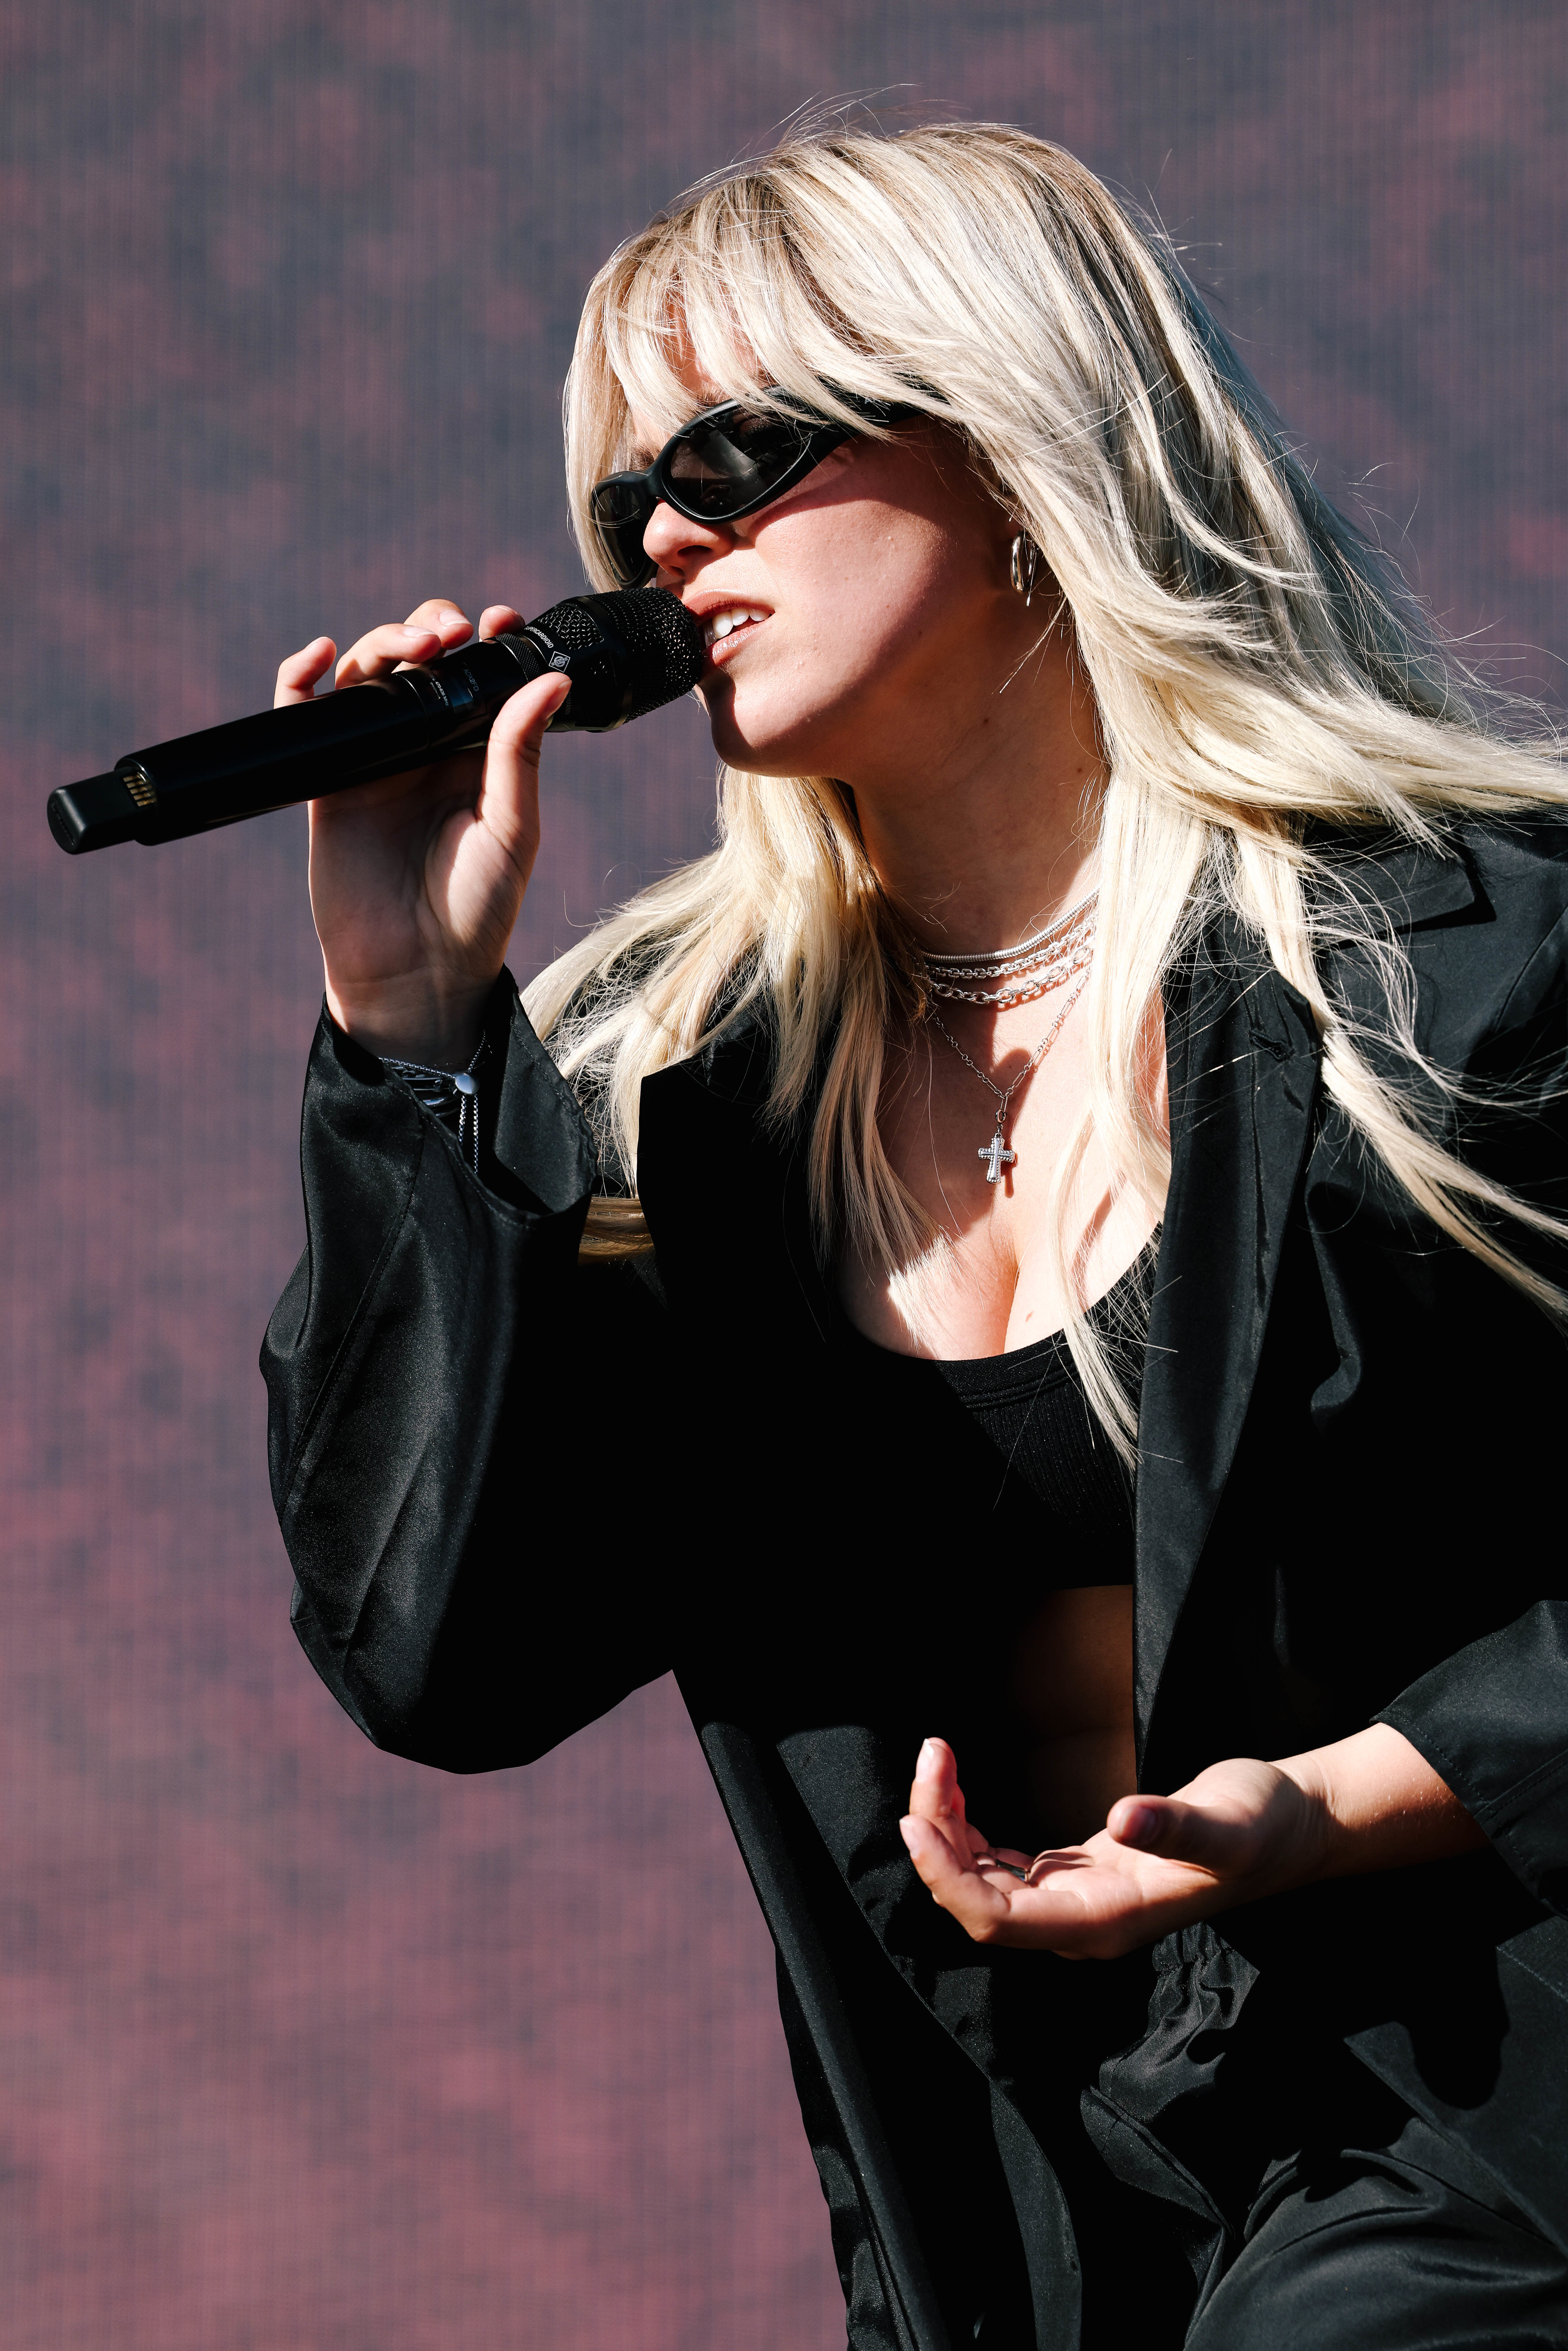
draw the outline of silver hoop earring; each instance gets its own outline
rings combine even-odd
[[[1027,608],[1031,602],[1040,557],[1040,550],[1030,537],[1021,529],[1010,543],[1010,580],[1013,590],[1022,595]]]

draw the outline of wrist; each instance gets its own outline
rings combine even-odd
[[[394,984],[370,988],[344,988],[328,977],[325,992],[328,1008],[335,1023],[363,1048],[383,1059],[396,1059],[436,1068],[465,1069],[483,1034],[484,1013],[495,980],[445,986],[423,978],[411,984]]]
[[[1342,1813],[1332,1761],[1333,1749],[1322,1749],[1276,1761],[1275,1768],[1298,1793],[1298,1863],[1291,1882],[1302,1885],[1343,1874],[1347,1866],[1348,1839],[1351,1834]]]

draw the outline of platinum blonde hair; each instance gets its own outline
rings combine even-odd
[[[1554,1313],[1563,1296],[1496,1237],[1499,1213],[1561,1237],[1561,1228],[1439,1147],[1409,1092],[1378,1071],[1319,970],[1326,949],[1349,944],[1374,958],[1410,1075],[1457,1090],[1416,1051],[1408,968],[1389,931],[1312,847],[1312,825],[1381,830],[1441,850],[1446,819],[1512,813],[1568,798],[1546,750],[1491,730],[1407,595],[1312,485],[1234,353],[1165,248],[1068,152],[1010,129],[956,126],[801,138],[702,187],[614,254],[589,290],[566,396],[569,476],[575,527],[594,585],[610,587],[586,515],[591,484],[626,462],[632,406],[672,434],[693,410],[676,364],[695,355],[704,380],[764,406],[789,399],[858,424],[841,393],[904,404],[949,427],[1034,540],[1061,590],[1098,710],[1109,777],[1099,815],[1099,934],[1087,998],[1093,1074],[1082,1127],[1053,1176],[1048,1228],[1071,1314],[1067,1337],[1102,1423],[1130,1458],[1134,1418],[1083,1307],[1073,1186],[1092,1135],[1157,1221],[1169,1181],[1169,1147],[1150,1074],[1166,976],[1203,922],[1227,905],[1312,1008],[1328,1095],[1412,1199],[1440,1229]],[[770,1112],[790,1121],[809,1100],[820,1051],[832,1039],[811,1128],[809,1170],[817,1228],[886,1267],[910,1326],[945,1245],[887,1163],[876,1127],[890,1027],[924,1008],[909,937],[863,853],[849,794],[830,777],[763,778],[721,769],[719,847],[639,895],[534,981],[525,1001],[635,1188],[640,1083],[762,1000],[777,1038]]]

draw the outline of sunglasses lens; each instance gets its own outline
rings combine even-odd
[[[844,436],[832,427],[793,421],[742,408],[731,408],[719,419],[697,419],[669,444],[654,471],[672,504],[690,517],[718,521],[741,516],[766,504],[776,488]],[[643,537],[658,497],[647,474],[625,473],[601,481],[591,495],[591,517],[604,558],[622,584],[633,588],[651,576],[653,567],[643,550]]]
[[[665,469],[671,490],[688,511],[717,520],[733,516],[761,501],[800,457],[809,436],[803,428],[772,416],[740,410],[718,423],[698,423],[681,436],[669,454]]]
[[[591,517],[603,554],[618,580],[625,586],[636,586],[651,569],[642,540],[653,511],[653,502],[643,476],[616,476],[600,484],[591,495]]]

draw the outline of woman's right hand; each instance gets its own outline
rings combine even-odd
[[[328,1006],[341,1027],[373,1051],[452,1067],[462,1066],[478,1041],[483,1006],[501,968],[539,841],[538,768],[545,726],[566,696],[567,680],[549,674],[519,688],[501,709],[485,747],[311,802],[309,877],[313,914],[324,957]],[[403,626],[382,626],[363,636],[336,665],[340,689],[436,656],[470,638],[472,624],[448,600],[423,602]],[[276,704],[307,701],[336,657],[333,642],[320,637],[279,665]],[[490,607],[481,616],[482,637],[521,627],[511,608]]]

